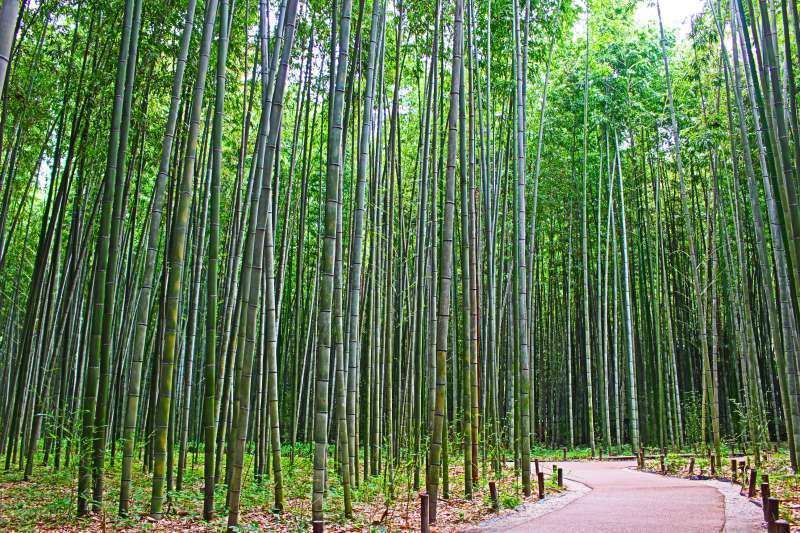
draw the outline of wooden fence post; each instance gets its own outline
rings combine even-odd
[[[537,475],[539,498],[540,499],[544,499],[545,495],[544,490],[544,473],[540,471]]]
[[[563,487],[563,470],[562,468],[558,468],[557,475],[557,483],[559,487]]]
[[[737,463],[736,459],[732,459],[730,460],[731,470],[731,482],[736,484],[737,480]]]
[[[489,484],[490,496],[492,504],[492,510],[496,512],[499,510],[499,503],[497,489],[495,481],[490,481]]]
[[[780,500],[771,496],[768,500],[769,503],[768,508],[768,524],[773,524],[778,520],[779,516]]]
[[[761,492],[762,504],[763,516],[765,521],[769,522],[769,505],[770,489],[769,484],[768,475],[762,474]]]
[[[691,456],[689,464],[689,474],[690,476],[694,475],[695,457],[693,456]]]
[[[768,533],[789,533],[789,523],[785,520],[781,519],[776,521],[768,526]]]
[[[426,493],[419,493],[420,501],[420,529],[421,533],[429,533],[429,495]]]
[[[748,498],[753,498],[756,493],[756,481],[757,473],[756,469],[752,468],[750,470],[748,489]]]

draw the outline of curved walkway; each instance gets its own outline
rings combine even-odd
[[[495,523],[485,529],[506,532],[546,531],[551,532],[676,532],[757,531],[761,529],[761,522],[751,518],[757,514],[726,520],[725,498],[719,490],[704,483],[640,472],[631,469],[635,461],[617,462],[568,462],[558,463],[564,470],[564,477],[591,487],[591,491],[560,509],[523,521],[516,520],[512,523]],[[546,463],[541,466],[545,472],[551,471],[551,465]]]

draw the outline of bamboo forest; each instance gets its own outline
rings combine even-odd
[[[338,531],[715,531],[747,519],[756,530],[789,531],[800,526],[800,85],[800,14],[796,0],[0,0],[0,529],[10,531],[203,530]]]

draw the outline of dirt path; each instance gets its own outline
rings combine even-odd
[[[759,531],[762,527],[757,515],[726,517],[725,497],[716,488],[697,482],[639,472],[628,468],[636,464],[632,462],[570,462],[558,463],[564,470],[564,478],[582,483],[592,489],[585,495],[556,510],[543,515],[507,523],[498,522],[486,525],[485,530],[520,533],[529,531],[570,532],[582,531],[595,533],[608,532],[674,532]],[[543,467],[547,473],[552,466],[544,463]]]

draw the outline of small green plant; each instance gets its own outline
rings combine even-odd
[[[521,501],[520,497],[515,494],[504,494],[500,496],[500,504],[502,508],[513,509],[520,505]]]
[[[757,410],[747,406],[747,405],[732,398],[730,400],[733,407],[735,434],[730,437],[734,440],[729,444],[733,450],[735,442],[740,442],[743,449],[756,447],[762,449],[768,438],[767,427],[764,419]]]
[[[691,446],[696,450],[701,440],[701,418],[699,393],[692,391],[685,394],[683,399],[684,411],[684,428],[686,443]]]
[[[489,508],[493,507],[493,503],[491,497],[489,493],[485,493],[483,496],[483,503],[484,507]]]

